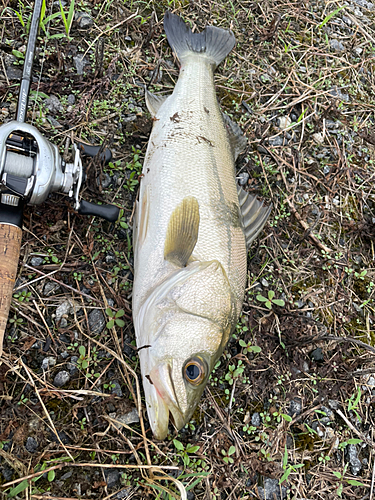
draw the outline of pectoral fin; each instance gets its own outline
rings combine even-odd
[[[254,196],[249,194],[239,186],[237,186],[238,195],[240,208],[247,246],[248,249],[262,229],[272,209],[272,205],[268,207],[264,207],[262,202],[261,202]]]
[[[185,267],[194,249],[198,238],[199,220],[199,207],[198,202],[195,197],[190,196],[185,198],[182,202],[173,212],[170,218],[168,226],[164,250],[164,259],[180,267]]]
[[[169,96],[167,95],[162,95],[152,94],[147,90],[146,89],[145,94],[146,105],[149,111],[153,118],[154,118],[162,105],[166,100]]]

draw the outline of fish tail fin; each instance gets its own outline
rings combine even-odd
[[[200,54],[208,59],[217,67],[225,58],[233,48],[236,42],[235,36],[231,31],[211,26],[207,26],[201,33],[193,33],[190,29],[180,17],[167,11],[164,17],[164,29],[166,33],[168,41],[181,63],[190,55],[194,54]]]

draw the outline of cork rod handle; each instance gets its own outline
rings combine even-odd
[[[12,225],[0,223],[0,356],[2,355],[3,349],[3,340],[11,303],[14,284],[16,277],[22,237],[22,230],[18,227]]]

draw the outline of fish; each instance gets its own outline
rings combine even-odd
[[[148,417],[155,440],[166,439],[170,419],[178,431],[190,421],[213,369],[224,349],[240,315],[247,277],[247,255],[249,246],[261,231],[271,210],[235,183],[235,161],[247,142],[239,127],[221,112],[216,95],[214,81],[214,69],[224,60],[237,42],[231,30],[208,26],[201,33],[193,33],[178,15],[166,12],[164,18],[164,29],[169,43],[180,63],[179,77],[171,96],[154,95],[146,90],[146,103],[154,122],[145,157],[133,225],[134,275],[132,302],[133,319]]]

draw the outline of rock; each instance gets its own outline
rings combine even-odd
[[[322,133],[321,132],[317,132],[312,135],[313,140],[318,144],[322,144],[324,141],[324,137]]]
[[[342,93],[341,90],[336,87],[333,87],[329,92],[330,95],[339,99],[346,102],[349,102],[349,95],[347,94]],[[332,131],[331,132],[332,134]]]
[[[286,497],[287,491],[287,487],[279,485],[279,483],[277,479],[268,478],[264,478],[264,487],[258,487],[259,498],[263,500],[282,500]]]
[[[345,47],[341,42],[336,39],[331,39],[329,43],[331,48],[338,52],[343,52],[346,50]]]
[[[266,150],[263,146],[262,146],[258,144],[257,147],[257,151],[262,154],[268,154],[267,148]]]
[[[70,471],[66,473],[61,476],[60,479],[61,481],[65,481],[71,477],[74,474]]]
[[[53,432],[50,433],[51,438],[54,442],[59,443],[59,439],[64,444],[71,444],[71,440],[69,436],[63,431],[59,431],[57,432],[58,436]]]
[[[330,167],[327,165],[325,165],[323,169],[323,171],[324,175],[328,175],[330,172]]]
[[[12,66],[8,66],[6,69],[7,78],[10,80],[20,80],[22,76],[22,70],[20,67]]]
[[[260,427],[261,423],[261,421],[260,414],[256,412],[252,414],[251,421],[252,426],[256,427]]]
[[[1,470],[2,475],[5,481],[6,482],[11,481],[13,477],[13,475],[15,471],[11,468],[9,466],[5,465]]]
[[[61,387],[63,386],[70,381],[70,375],[67,371],[63,370],[59,372],[58,372],[55,377],[53,383],[56,387]]]
[[[323,362],[324,360],[324,356],[321,348],[315,348],[310,354],[311,359],[317,362]]]
[[[69,94],[67,98],[67,101],[69,105],[74,105],[76,100],[75,95],[73,94]]]
[[[73,56],[73,61],[77,71],[78,76],[79,75],[83,75],[85,66],[89,64],[89,62],[86,58],[79,55],[74,57]]]
[[[27,451],[31,453],[35,453],[37,451],[38,445],[37,441],[32,437],[28,437],[26,441],[25,447]]]
[[[60,352],[62,353],[60,354],[63,359],[65,359],[69,357],[69,353],[66,351],[62,351],[64,352]]]
[[[116,499],[120,500],[128,498],[132,491],[132,488],[126,488],[119,491],[116,496]]]
[[[278,147],[279,146],[287,145],[288,143],[288,141],[284,138],[281,136],[276,136],[278,137],[271,138],[270,137],[268,141],[270,146]]]
[[[243,172],[238,175],[238,182],[241,186],[245,186],[248,182],[249,178],[249,174],[247,172]]]
[[[295,306],[299,309],[303,308],[305,306],[305,302],[301,300],[297,300],[295,303]]]
[[[107,471],[105,471],[105,474],[108,488],[112,488],[115,487],[118,482],[120,478],[120,472],[116,469],[110,469]]]
[[[57,307],[55,314],[56,321],[60,321],[63,316],[71,314],[74,312],[75,304],[71,299],[65,301]],[[78,308],[75,310],[77,311],[80,309]]]
[[[117,260],[115,256],[112,252],[110,252],[106,255],[105,260],[107,264],[116,264],[117,262]]]
[[[111,389],[111,394],[114,394],[119,397],[122,397],[123,395],[120,384],[119,383],[117,380],[113,380],[112,379],[111,384],[113,387]]]
[[[109,187],[111,185],[112,181],[111,177],[106,173],[104,173],[102,177],[103,177],[101,183],[102,187],[105,189]]]
[[[97,309],[93,309],[89,315],[88,318],[89,327],[91,334],[96,335],[100,334],[102,332],[105,327],[106,323],[106,321],[103,314],[101,310]]]
[[[49,115],[47,115],[47,120],[48,120],[52,127],[57,128],[61,128],[62,126],[58,121],[51,116]]]
[[[298,398],[295,399],[290,401],[288,413],[292,417],[300,414],[302,410],[302,403],[300,399]]]
[[[63,112],[63,107],[61,103],[57,97],[53,95],[52,94],[49,98],[45,99],[44,104],[47,109],[50,113],[55,114]]]
[[[261,278],[261,280],[260,281],[262,286],[266,288],[270,287],[269,286],[269,283],[268,282],[265,278]]]
[[[278,125],[281,130],[283,130],[287,128],[291,125],[292,122],[289,116],[281,116],[278,121]]]
[[[58,283],[52,282],[47,282],[43,289],[43,295],[47,297],[52,295],[60,290],[60,286]]]
[[[115,417],[117,418],[115,419],[127,425],[129,425],[133,423],[138,423],[139,421],[139,417],[138,412],[136,408],[133,408],[131,411],[123,415]]]
[[[89,15],[85,12],[76,12],[75,16],[77,24],[80,29],[87,29],[93,26],[94,22]]]
[[[45,372],[48,368],[54,367],[56,364],[56,359],[53,357],[47,357],[43,359],[41,367]]]
[[[40,257],[32,257],[30,263],[31,266],[36,267],[42,265],[44,261],[44,259]]]
[[[78,358],[77,356],[72,356],[70,360],[71,361],[67,363],[67,369],[72,376],[78,372],[77,364]]]
[[[362,464],[358,457],[356,444],[355,446],[354,444],[349,444],[345,449],[347,460],[349,462],[352,474],[356,476],[360,471],[362,467]]]

